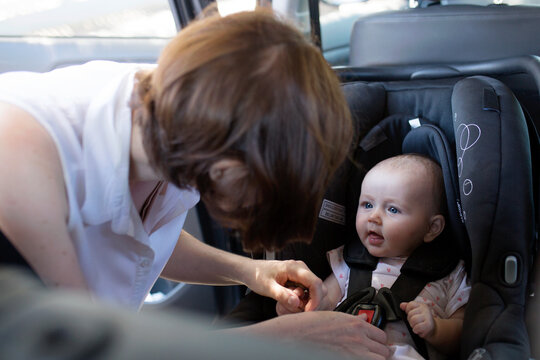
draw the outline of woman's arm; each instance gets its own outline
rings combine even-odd
[[[74,247],[67,230],[68,205],[61,164],[55,144],[45,129],[30,115],[17,107],[0,102],[0,175],[0,228],[16,248],[43,280],[48,285],[77,288],[86,288],[86,284],[79,266]]]
[[[288,282],[300,284],[309,290],[309,299],[306,305],[306,311],[317,309],[320,299],[326,294],[326,290],[321,280],[312,273],[302,261],[278,261],[256,260],[230,253],[210,246],[201,242],[183,230],[172,255],[161,275],[172,280],[194,283],[221,285],[243,284],[261,295],[271,297],[288,307],[294,309],[300,305],[301,300],[292,289],[288,289],[284,285]]]

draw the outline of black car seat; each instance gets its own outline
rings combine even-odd
[[[326,251],[357,240],[354,223],[361,181],[366,171],[382,159],[403,152],[402,146],[411,129],[410,123],[433,126],[443,134],[454,152],[458,189],[455,204],[449,203],[449,211],[454,213],[452,226],[456,248],[466,263],[472,283],[472,293],[466,313],[461,358],[491,359],[528,358],[530,353],[524,315],[530,274],[536,249],[538,220],[538,168],[539,140],[536,128],[540,123],[540,60],[535,57],[523,57],[435,68],[405,67],[370,69],[343,68],[339,71],[356,126],[355,152],[339,171],[323,202],[315,235],[311,245],[294,245],[275,255],[279,259],[293,258],[303,260],[322,279],[331,272],[326,259]],[[275,302],[250,294],[227,319],[237,321],[258,321],[275,315]]]
[[[350,45],[349,65],[361,67],[386,65],[441,64],[476,61],[483,61],[523,55],[540,55],[540,44],[537,40],[537,35],[540,31],[540,7],[531,6],[485,5],[469,5],[459,4],[460,0],[429,1],[436,4],[431,6],[377,13],[360,17],[356,21],[351,32]]]
[[[354,82],[345,85],[346,93],[358,94],[364,92],[355,87],[383,86],[386,94],[386,119],[375,126],[360,142],[354,159],[363,159],[361,163],[370,167],[382,158],[400,153],[408,118],[436,122],[455,148],[459,181],[459,198],[457,203],[459,214],[467,230],[468,237],[459,237],[455,239],[470,272],[472,292],[465,320],[462,350],[462,357],[489,358],[529,358],[529,342],[524,319],[528,279],[536,247],[535,209],[534,200],[539,198],[537,174],[533,175],[532,156],[538,156],[538,138],[532,121],[527,125],[521,106],[509,88],[499,81],[485,77],[469,77],[448,85],[439,80],[435,82],[423,80],[405,83],[399,82],[369,84]],[[451,105],[444,98],[448,88],[452,88]],[[349,237],[356,245],[358,241],[351,230]],[[395,108],[401,112],[408,108],[413,112],[393,113]],[[353,195],[348,199],[358,199],[358,190]],[[353,181],[353,187],[359,189],[359,181]],[[396,121],[395,116],[403,118],[400,125]],[[407,152],[414,150],[409,147],[402,149]],[[351,108],[357,107],[353,100]]]
[[[462,256],[468,264],[473,288],[466,314],[462,347],[462,358],[488,359],[529,358],[529,343],[524,318],[528,284],[535,284],[527,279],[532,268],[538,240],[538,166],[539,142],[536,127],[539,122],[538,112],[539,100],[538,91],[540,63],[535,56],[490,62],[470,64],[463,67],[461,75],[469,73],[489,73],[513,87],[520,100],[516,99],[511,89],[498,80],[485,77],[461,78],[456,70],[450,105],[444,98],[445,86],[443,80],[424,80],[384,83],[387,115],[396,116],[395,110],[413,109],[412,115],[438,121],[438,125],[455,146],[460,194],[458,205],[470,242],[470,249],[458,239]],[[381,145],[369,150],[374,154],[397,152],[395,129],[373,137],[373,129],[360,143],[375,145],[378,137]],[[427,69],[424,73],[416,68],[410,71],[409,78],[425,78],[441,77],[444,70]],[[372,79],[374,74],[373,69],[358,75],[357,79],[365,76]],[[345,85],[346,94],[352,91],[347,87],[364,86],[353,82]],[[353,112],[357,105],[355,95],[350,95]],[[406,77],[406,69],[401,69],[395,78]],[[537,86],[534,90],[526,85],[525,78]],[[363,155],[371,163],[381,159]],[[530,334],[536,341],[539,334],[534,332]],[[447,77],[457,67],[449,67]],[[342,75],[352,80],[351,73]],[[404,90],[410,93],[400,95]],[[437,119],[436,108],[440,112]],[[368,85],[378,86],[377,82]]]
[[[472,292],[467,311],[464,329],[462,357],[467,358],[473,353],[478,358],[528,358],[529,344],[524,318],[528,277],[534,251],[534,201],[532,163],[527,124],[521,108],[511,91],[498,80],[477,76],[459,80],[453,87],[451,106],[453,116],[441,119],[436,128],[426,119],[418,118],[424,133],[407,129],[408,116],[391,115],[374,127],[360,142],[355,159],[364,159],[361,163],[370,165],[389,155],[405,152],[417,152],[426,154],[441,162],[440,151],[433,153],[435,137],[445,136],[452,138],[457,178],[449,179],[445,173],[450,223],[453,229],[454,243],[467,263],[472,284]],[[346,243],[345,257],[352,269],[366,266],[365,254],[348,250]],[[458,198],[454,197],[448,180],[459,181]],[[349,238],[354,249],[360,242],[352,231]],[[414,252],[402,269],[402,273],[411,268]],[[431,267],[420,273],[423,277],[430,275]],[[396,90],[393,85],[386,85],[387,92]],[[353,83],[347,86],[358,87],[364,84]],[[425,261],[415,261],[422,266],[426,266]],[[449,132],[448,125],[453,123],[453,130]],[[388,93],[388,100],[397,95]],[[352,198],[358,198],[357,189]],[[359,189],[359,181],[353,187]],[[467,234],[462,233],[464,224]]]

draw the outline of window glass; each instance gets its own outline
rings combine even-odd
[[[257,0],[216,0],[218,8],[219,13],[223,16],[229,15],[229,14],[237,12],[244,11],[254,10],[257,4]]]
[[[362,16],[379,12],[391,10],[406,9],[409,5],[409,0],[367,0],[363,1],[355,0],[350,0],[334,1],[328,0],[324,1],[320,0],[319,5],[322,47],[326,58],[333,65],[348,65],[349,39],[355,20]]]
[[[363,15],[390,10],[404,9],[409,7],[409,0],[378,0],[356,1],[352,0],[346,1],[322,1],[319,2],[321,26],[330,22],[334,22],[338,19],[356,18]]]
[[[86,37],[172,37],[177,32],[173,16],[167,0],[0,0],[0,36]]]

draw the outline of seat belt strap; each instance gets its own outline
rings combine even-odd
[[[372,270],[367,269],[355,266],[349,266],[350,269],[349,282],[347,293],[347,299],[359,290],[371,287],[372,274]]]
[[[391,292],[398,303],[413,301],[426,285],[430,281],[418,277],[414,277],[401,273],[391,287]],[[399,308],[403,319],[416,346],[418,351],[424,358],[429,359],[428,355],[426,343],[420,336],[413,332],[411,326],[407,320],[407,314]]]
[[[410,324],[408,323],[406,314],[399,307],[399,303],[411,301],[415,299],[428,282],[429,280],[411,276],[401,273],[396,280],[390,289],[385,291],[393,296],[393,302],[397,304],[397,309],[393,309],[401,318],[405,323],[417,348],[418,352],[425,358],[428,359],[427,347],[425,341],[412,331]],[[372,271],[362,267],[350,266],[349,286],[347,292],[347,298],[349,298],[358,291],[364,289],[371,287]]]

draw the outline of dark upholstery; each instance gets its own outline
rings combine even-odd
[[[443,64],[487,60],[524,55],[540,55],[540,43],[537,38],[540,31],[540,7],[516,6],[436,5],[423,8],[384,12],[361,17],[354,24],[350,41],[350,66],[408,65],[415,64]]]
[[[504,84],[486,77],[471,77],[457,83],[452,97],[457,153],[459,183],[465,223],[471,244],[473,260],[471,273],[472,291],[465,317],[463,337],[463,356],[468,355],[476,348],[482,347],[488,351],[492,358],[503,359],[530,358],[529,343],[524,321],[524,313],[528,279],[534,245],[534,205],[532,167],[528,129],[522,110],[514,95]],[[507,268],[509,259],[516,265],[515,277],[512,269]]]
[[[23,268],[37,277],[37,275],[28,263],[17,250],[8,239],[0,229],[0,265],[13,266],[17,266]]]

